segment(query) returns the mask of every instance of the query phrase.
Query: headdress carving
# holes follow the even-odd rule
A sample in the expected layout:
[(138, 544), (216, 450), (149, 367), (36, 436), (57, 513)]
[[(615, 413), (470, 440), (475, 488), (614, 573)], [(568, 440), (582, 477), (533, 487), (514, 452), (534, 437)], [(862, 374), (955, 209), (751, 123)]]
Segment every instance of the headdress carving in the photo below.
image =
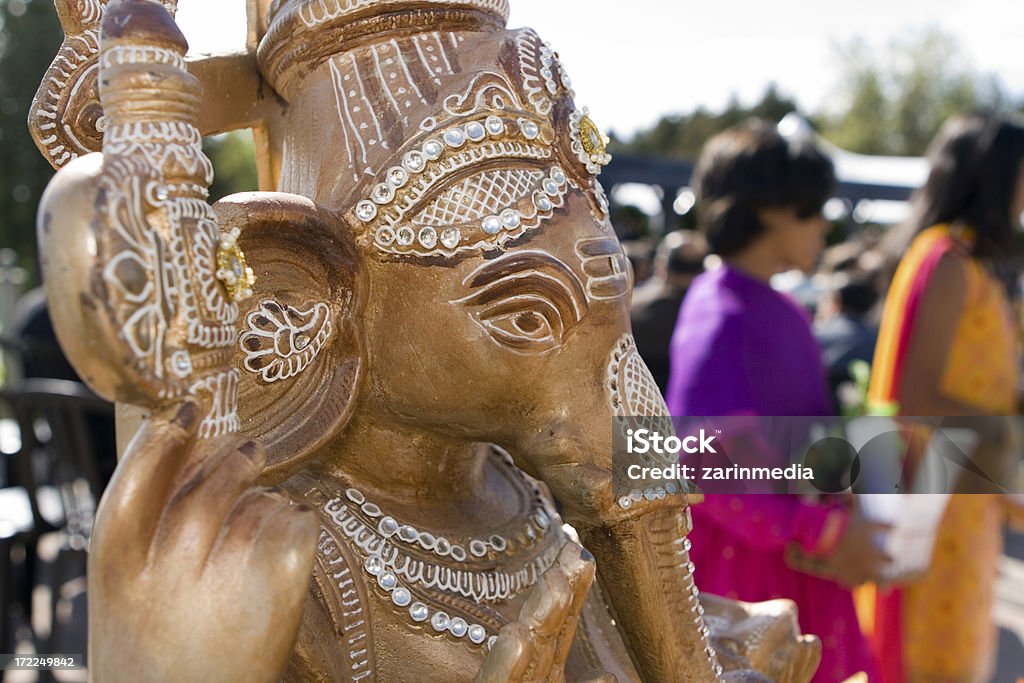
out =
[(260, 44), (258, 54), (261, 71), (278, 92), (288, 100), (302, 78), (336, 52), (339, 45), (354, 47), (363, 43), (380, 41), (390, 33), (437, 30), (497, 30), (504, 27), (510, 9), (506, 0), (274, 0), (267, 12), (267, 31)]

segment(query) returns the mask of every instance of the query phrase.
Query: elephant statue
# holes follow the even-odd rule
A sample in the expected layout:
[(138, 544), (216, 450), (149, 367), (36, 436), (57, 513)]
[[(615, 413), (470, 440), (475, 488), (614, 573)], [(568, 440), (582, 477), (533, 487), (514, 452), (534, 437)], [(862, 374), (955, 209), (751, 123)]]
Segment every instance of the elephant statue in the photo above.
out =
[[(99, 507), (89, 556), (90, 670), (94, 681), (809, 681), (821, 654), (816, 638), (799, 634), (794, 608), (786, 600), (752, 606), (699, 594), (686, 540), (695, 492), (612, 494), (612, 424), (616, 415), (665, 416), (668, 411), (630, 336), (631, 273), (613, 230), (598, 173), (609, 160), (604, 137), (575, 95), (557, 54), (530, 29), (508, 30), (505, 0), (251, 0), (248, 51), (186, 61), (187, 43), (172, 19), (173, 0), (56, 0), (67, 37), (37, 96), (30, 124), (41, 150), (59, 167), (40, 208), (39, 231), (47, 291), (58, 336), (83, 379), (109, 399), (148, 410)], [(262, 190), (207, 202), (213, 169), (201, 150), (201, 135), (242, 127), (255, 129)]]

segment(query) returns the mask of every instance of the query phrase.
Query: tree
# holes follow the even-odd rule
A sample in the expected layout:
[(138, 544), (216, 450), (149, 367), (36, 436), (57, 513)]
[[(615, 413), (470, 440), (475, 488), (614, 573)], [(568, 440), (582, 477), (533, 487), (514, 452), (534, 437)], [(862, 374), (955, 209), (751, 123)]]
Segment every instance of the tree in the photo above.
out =
[(255, 148), (251, 129), (205, 138), (204, 151), (213, 163), (215, 171), (214, 180), (209, 190), (211, 203), (232, 193), (257, 190), (258, 185), (258, 175), (255, 158)]
[(956, 113), (981, 108), (1000, 110), (1011, 110), (1009, 99), (995, 76), (977, 71), (963, 53), (955, 38), (934, 28), (893, 40), (885, 50), (875, 52), (861, 39), (836, 47), (839, 84), (835, 99), (839, 106), (816, 117), (816, 123), (824, 136), (845, 149), (866, 154), (921, 155), (944, 121)]
[(26, 123), (29, 107), (43, 74), (55, 54), (63, 36), (53, 4), (44, 0), (0, 0), (0, 146), (3, 158), (0, 169), (0, 247), (12, 248), (18, 253), (20, 265), (29, 270), (29, 283), (37, 283), (39, 274), (36, 256), (35, 221), (39, 199), (53, 171), (36, 147), (29, 134)]
[[(829, 140), (848, 150), (866, 154), (921, 156), (943, 122), (956, 113), (980, 108), (1024, 113), (1024, 101), (1013, 103), (995, 75), (979, 72), (965, 55), (954, 37), (933, 28), (894, 39), (883, 51), (874, 50), (861, 38), (836, 46), (837, 87), (830, 106), (810, 117), (813, 125)], [(639, 132), (630, 140), (613, 139), (610, 149), (616, 152), (695, 159), (706, 141), (715, 134), (754, 116), (774, 122), (798, 108), (795, 101), (770, 84), (758, 104), (745, 108), (734, 98), (720, 114), (701, 107), (690, 113), (662, 117), (652, 128)]]
[(696, 158), (707, 139), (752, 117), (757, 117), (774, 122), (798, 108), (795, 101), (778, 91), (777, 86), (773, 83), (768, 85), (760, 101), (749, 107), (745, 107), (734, 97), (722, 113), (714, 113), (702, 107), (690, 114), (663, 116), (652, 128), (638, 133), (630, 141), (613, 140), (610, 149), (613, 156), (616, 152), (656, 156), (670, 156), (689, 159)]

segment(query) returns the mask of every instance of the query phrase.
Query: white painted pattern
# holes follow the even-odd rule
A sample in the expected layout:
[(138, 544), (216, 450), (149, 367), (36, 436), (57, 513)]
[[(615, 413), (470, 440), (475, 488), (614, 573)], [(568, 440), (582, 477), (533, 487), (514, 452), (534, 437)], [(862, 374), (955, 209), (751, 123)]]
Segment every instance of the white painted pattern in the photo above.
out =
[(205, 392), (212, 396), (211, 410), (202, 420), (199, 427), (199, 436), (206, 439), (213, 438), (226, 434), (237, 432), (240, 426), (240, 421), (236, 410), (239, 378), (238, 370), (232, 369), (227, 371), (208, 376), (198, 381), (190, 387), (191, 393), (195, 394)]
[[(410, 5), (409, 0), (303, 0), (297, 3), (299, 15), (305, 26), (311, 28), (324, 23), (342, 19), (372, 6), (385, 8), (389, 5)], [(508, 0), (420, 0), (420, 4), (435, 4), (447, 7), (456, 6), (483, 10), (499, 16), (504, 20), (508, 17)]]
[(523, 111), (524, 107), (514, 88), (503, 75), (489, 71), (481, 71), (474, 76), (470, 84), (462, 94), (456, 93), (444, 98), (444, 109), (450, 116), (461, 117), (471, 116), (484, 112), (491, 113), (507, 111)]
[(612, 299), (626, 296), (630, 290), (627, 261), (624, 253), (615, 236), (609, 235), (604, 237), (589, 237), (578, 239), (574, 245), (574, 250), (587, 277), (586, 286), (588, 297), (595, 300)]
[(436, 227), (444, 227), (468, 222), (499, 213), (504, 209), (513, 206), (539, 188), (541, 179), (546, 175), (538, 170), (522, 168), (501, 168), (472, 175), (445, 192), (411, 221), (418, 225), (430, 225)]
[(185, 59), (173, 51), (154, 46), (122, 45), (106, 49), (101, 59), (102, 68), (107, 68), (118, 65), (143, 63), (152, 64), (167, 64), (183, 70), (187, 70)]
[(373, 642), (369, 632), (369, 627), (360, 595), (355, 586), (353, 574), (339, 548), (338, 543), (330, 533), (322, 529), (320, 535), (318, 545), (318, 560), (321, 567), (334, 584), (334, 599), (340, 603), (341, 611), (339, 628), (342, 629), (339, 645), (343, 647), (348, 658), (351, 680), (355, 682), (366, 680), (375, 680), (373, 661), (369, 653)]
[(607, 382), (609, 402), (616, 416), (638, 416), (653, 417), (670, 416), (669, 411), (658, 387), (645, 363), (640, 356), (634, 338), (630, 333), (621, 337), (613, 350), (607, 369)]
[(388, 224), (394, 226), (402, 220), (410, 209), (421, 201), (430, 191), (444, 180), (461, 170), (487, 160), (495, 159), (540, 161), (547, 160), (552, 154), (550, 149), (526, 143), (498, 141), (499, 142), (485, 142), (474, 146), (467, 145), (462, 149), (450, 154), (444, 161), (419, 175), (394, 195), (393, 199), (381, 209), (380, 215)]
[(589, 308), (585, 293), (577, 275), (564, 261), (543, 250), (517, 248), (493, 260), (485, 261), (464, 278), (462, 284), (470, 293), (449, 303), (465, 307), (475, 322), (497, 343), (513, 353), (525, 355), (542, 355), (559, 347), (565, 334), (585, 317)]
[[(361, 50), (353, 50), (337, 55), (329, 60), (329, 68), (346, 154), (354, 182), (380, 171), (372, 164), (373, 148), (390, 149), (385, 122), (397, 120), (404, 128), (409, 126), (409, 112), (418, 107), (430, 104), (416, 75), (425, 70), (437, 84), (441, 83), (440, 76), (455, 74), (442, 34), (434, 32), (373, 44)], [(449, 34), (456, 43), (455, 34)]]
[(40, 91), (41, 99), (36, 113), (39, 142), (45, 148), (51, 164), (58, 168), (86, 153), (94, 151), (79, 139), (76, 129), (64, 120), (66, 103), (65, 99), (79, 82), (85, 81), (96, 73), (99, 48), (98, 29), (86, 29), (82, 34), (66, 38)]
[[(141, 157), (162, 176), (162, 169), (169, 164), (184, 170), (187, 175), (199, 178), (207, 187), (213, 178), (213, 165), (201, 150), (202, 136), (194, 125), (179, 122), (155, 121), (112, 125), (105, 134), (103, 152), (120, 157)], [(212, 215), (212, 211), (207, 208), (194, 210), (192, 215)]]
[(99, 22), (102, 16), (107, 0), (78, 0), (79, 4), (81, 20), (86, 25)]
[(333, 330), (329, 305), (319, 301), (304, 309), (288, 306), (272, 300), (262, 300), (257, 308), (246, 316), (246, 330), (239, 336), (239, 345), (245, 356), (243, 367), (249, 372), (260, 375), (265, 382), (271, 383), (298, 375), (316, 358), (331, 335)]
[(514, 39), (520, 70), (520, 83), (530, 104), (537, 113), (546, 116), (551, 112), (555, 99), (561, 92), (570, 99), (574, 99), (575, 95), (571, 87), (571, 82), (556, 54), (548, 43), (543, 42), (533, 29), (525, 28), (517, 32)]
[[(441, 75), (452, 75), (458, 72), (450, 62), (454, 57), (450, 55), (440, 32), (434, 31), (433, 32), (414, 35), (408, 41), (416, 55), (420, 65), (435, 85), (441, 85)], [(446, 34), (454, 49), (465, 39), (450, 32)]]
[(542, 46), (541, 40), (532, 29), (524, 28), (515, 34), (515, 43), (519, 62), (521, 82), (522, 87), (530, 104), (538, 114), (546, 116), (552, 110), (552, 103), (540, 76), (540, 50)]
[[(483, 603), (507, 600), (534, 585), (543, 573), (553, 565), (560, 549), (558, 543), (549, 543), (545, 549), (514, 571), (476, 571), (468, 569), (456, 569), (448, 565), (429, 562), (412, 556), (368, 526), (348, 509), (340, 497), (327, 502), (323, 508), (338, 530), (342, 532), (365, 557), (377, 556), (386, 568), (413, 586), (453, 593), (478, 603)], [(552, 533), (558, 535), (558, 525), (552, 524)]]
[[(178, 308), (181, 273), (175, 267), (162, 269), (158, 266), (163, 251), (173, 260), (175, 248), (180, 251), (180, 242), (164, 250), (159, 235), (153, 232), (140, 220), (134, 220), (142, 210), (132, 211), (143, 192), (143, 180), (133, 176), (133, 169), (130, 165), (111, 163), (105, 169), (107, 222), (114, 234), (126, 247), (111, 256), (103, 267), (102, 276), (116, 307), (119, 299), (123, 299), (128, 309), (124, 315), (120, 335), (136, 360), (144, 365), (158, 378), (163, 376), (166, 369), (163, 344), (170, 323), (164, 311), (173, 314)], [(119, 220), (122, 215), (130, 220)]]
[[(498, 248), (504, 244), (521, 236), (524, 232), (537, 228), (564, 204), (569, 188), (579, 189), (558, 167), (552, 167), (540, 183), (540, 188), (499, 212), (486, 216), (482, 220), (465, 223), (455, 223), (446, 228), (442, 225), (428, 226), (424, 229), (437, 231), (442, 237), (440, 242), (415, 242), (416, 229), (426, 219), (414, 214), (411, 220), (412, 228), (402, 220), (406, 209), (416, 203), (403, 197), (399, 206), (391, 208), (391, 213), (373, 229), (373, 244), (382, 252), (422, 256), (449, 255), (470, 250)], [(460, 167), (477, 165), (485, 156), (469, 149), (445, 175), (450, 175)], [(522, 150), (514, 150), (519, 154), (494, 154), (493, 158), (502, 158), (507, 161), (524, 158)], [(413, 187), (406, 196), (425, 195), (427, 188)], [(450, 243), (445, 243), (444, 234), (451, 230), (458, 236)], [(490, 147), (497, 147), (499, 143), (492, 143)], [(403, 231), (407, 236), (403, 241)]]
[[(186, 342), (207, 349), (223, 348), (233, 343), (237, 304), (228, 301), (213, 274), (218, 233), (212, 210), (204, 201), (170, 195), (150, 164), (135, 158), (119, 158), (111, 154), (106, 162), (101, 182), (105, 192), (106, 223), (112, 231), (110, 244), (119, 250), (110, 254), (102, 271), (122, 323), (120, 335), (138, 361), (158, 378), (167, 377), (168, 363), (164, 350), (165, 338), (175, 318), (180, 315), (187, 325)], [(164, 215), (166, 231), (156, 229), (147, 219), (146, 204)]]

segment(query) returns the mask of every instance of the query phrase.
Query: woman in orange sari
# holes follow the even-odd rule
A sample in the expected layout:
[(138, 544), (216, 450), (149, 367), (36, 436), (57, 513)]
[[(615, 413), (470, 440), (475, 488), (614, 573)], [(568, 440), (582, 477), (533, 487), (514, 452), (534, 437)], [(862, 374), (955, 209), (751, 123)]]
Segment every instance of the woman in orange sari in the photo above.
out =
[[(887, 295), (868, 397), (875, 410), (911, 416), (1009, 415), (1016, 411), (1019, 366), (1016, 327), (1004, 284), (997, 278), (993, 269), (1006, 253), (1024, 210), (1024, 124), (986, 113), (951, 118), (939, 133), (929, 153), (931, 170), (927, 183), (915, 197), (913, 219), (903, 228), (910, 233), (897, 253), (904, 254)], [(931, 566), (923, 578), (902, 589), (878, 593), (873, 640), (885, 683), (918, 682), (970, 683), (986, 681), (991, 677), (996, 640), (991, 615), (996, 565), (1002, 549), (1002, 530), (1008, 503), (998, 494), (952, 495), (937, 536)]]

